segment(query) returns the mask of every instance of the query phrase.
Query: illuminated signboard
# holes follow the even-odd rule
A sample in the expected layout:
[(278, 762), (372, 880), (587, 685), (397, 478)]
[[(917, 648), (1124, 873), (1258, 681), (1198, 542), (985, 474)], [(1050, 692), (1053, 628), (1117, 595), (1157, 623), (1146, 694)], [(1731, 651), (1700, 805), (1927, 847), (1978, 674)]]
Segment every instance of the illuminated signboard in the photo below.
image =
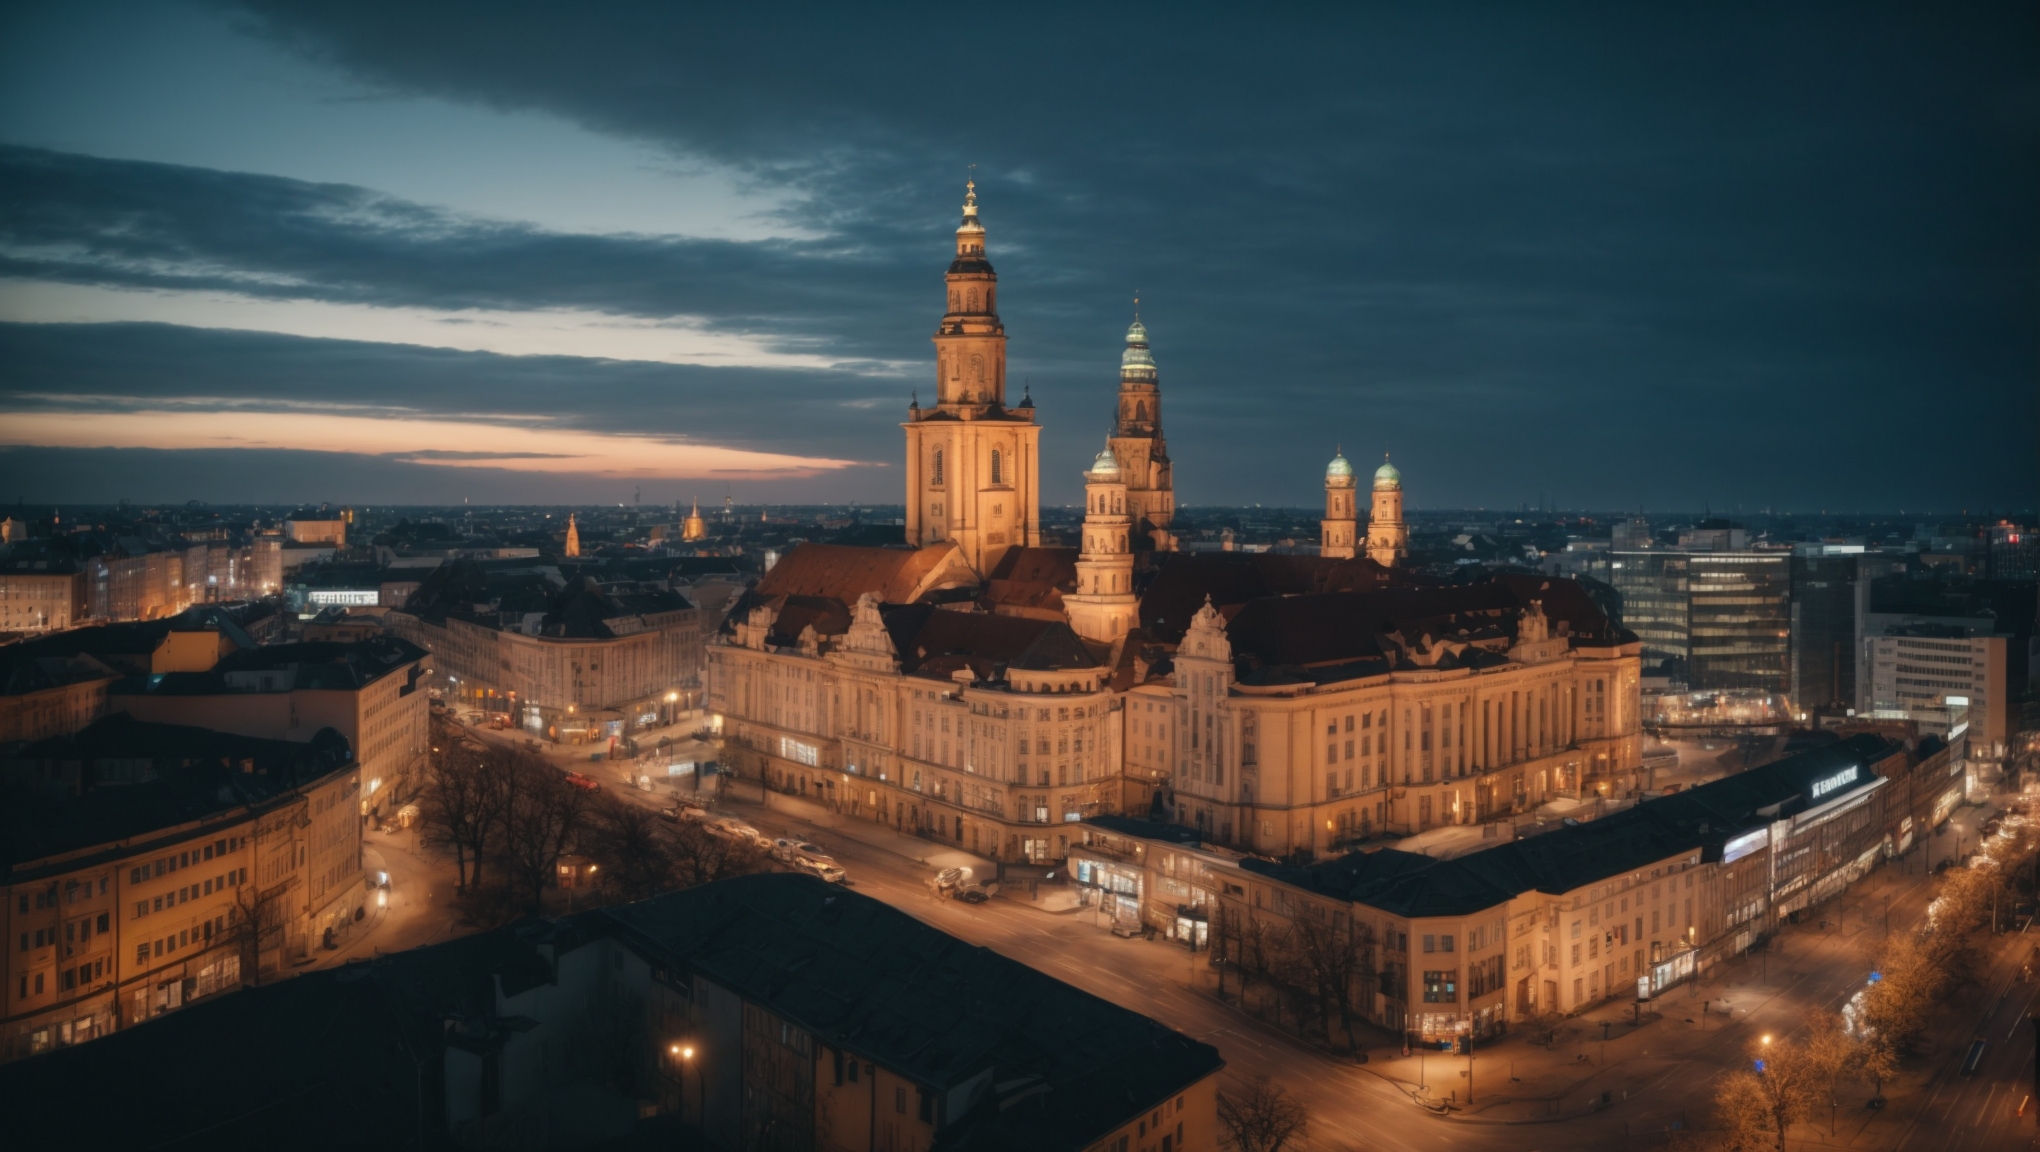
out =
[(1769, 830), (1767, 826), (1729, 840), (1724, 847), (1722, 863), (1727, 864), (1754, 853), (1768, 844)]
[(316, 605), (335, 606), (376, 606), (379, 602), (379, 592), (375, 590), (313, 590), (306, 595), (309, 602)]
[(1857, 779), (1860, 766), (1853, 766), (1813, 783), (1810, 790), (1810, 797), (1817, 800), (1827, 794), (1835, 791)]

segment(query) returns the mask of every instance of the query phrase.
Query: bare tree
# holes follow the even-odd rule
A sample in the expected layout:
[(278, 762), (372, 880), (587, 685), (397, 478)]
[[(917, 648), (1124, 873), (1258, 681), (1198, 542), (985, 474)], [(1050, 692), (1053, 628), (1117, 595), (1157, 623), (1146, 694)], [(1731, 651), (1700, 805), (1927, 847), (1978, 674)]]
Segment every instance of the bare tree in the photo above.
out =
[(731, 877), (755, 873), (766, 868), (768, 854), (765, 848), (753, 841), (723, 835), (710, 831), (701, 824), (689, 823), (676, 828), (669, 841), (675, 862), (674, 877), (677, 887), (689, 887)]
[(472, 742), (464, 733), (446, 719), (434, 715), (431, 721), (431, 755), (423, 798), (424, 834), (428, 843), (453, 849), (460, 888), (479, 887), (483, 880), (483, 870), (499, 826), (504, 792), (499, 779), (504, 757)]
[(1898, 1070), (1898, 1060), (1896, 1050), (1882, 1037), (1873, 1035), (1859, 1044), (1854, 1058), (1854, 1069), (1857, 1075), (1870, 1079), (1873, 1083), (1873, 1099), (1882, 1101), (1883, 1097), (1882, 1088), (1883, 1083), (1896, 1077)]
[(504, 859), (535, 912), (541, 910), (544, 889), (553, 884), (559, 860), (573, 841), (588, 806), (589, 792), (568, 782), (563, 772), (535, 755), (517, 749), (503, 758), (501, 835)]
[(1255, 1076), (1239, 1093), (1219, 1093), (1217, 1104), (1218, 1119), (1226, 1143), (1237, 1152), (1279, 1152), (1293, 1141), (1299, 1141), (1308, 1133), (1309, 1113), (1303, 1104), (1289, 1097), (1285, 1089), (1272, 1083), (1266, 1075)]
[(1350, 920), (1306, 914), (1294, 921), (1290, 942), (1302, 971), (1316, 991), (1319, 1015), (1325, 1022), (1328, 1038), (1334, 1007), (1350, 1049), (1357, 1049), (1354, 1022), (1353, 988), (1355, 980), (1371, 975), (1371, 964), (1363, 964), (1363, 946)]
[(1723, 1142), (1726, 1152), (1752, 1152), (1773, 1147), (1776, 1139), (1772, 1126), (1765, 1095), (1758, 1074), (1749, 1070), (1737, 1070), (1722, 1078), (1715, 1093), (1715, 1119), (1723, 1134)]
[(610, 796), (600, 796), (590, 808), (588, 821), (578, 842), (581, 852), (599, 862), (602, 886), (623, 902), (641, 900), (676, 887), (674, 854), (655, 814), (649, 808)]
[(1826, 1102), (1831, 1110), (1831, 1127), (1835, 1110), (1839, 1106), (1838, 1094), (1844, 1080), (1849, 1078), (1857, 1061), (1858, 1043), (1843, 1030), (1841, 1018), (1837, 1014), (1816, 1008), (1807, 1012), (1808, 1035), (1800, 1049), (1806, 1068), (1806, 1090), (1812, 1103)]
[[(1736, 1096), (1724, 1109), (1723, 1122), (1746, 1123), (1743, 1111), (1753, 1110), (1762, 1117), (1763, 1127), (1774, 1148), (1782, 1152), (1790, 1125), (1804, 1119), (1811, 1105), (1819, 1099), (1823, 1069), (1806, 1046), (1781, 1037), (1768, 1044), (1753, 1042), (1748, 1050), (1753, 1072), (1737, 1073), (1727, 1079), (1736, 1083)], [(1723, 1098), (1717, 1097), (1717, 1107), (1723, 1106)], [(1726, 1084), (1722, 1092), (1731, 1091)]]

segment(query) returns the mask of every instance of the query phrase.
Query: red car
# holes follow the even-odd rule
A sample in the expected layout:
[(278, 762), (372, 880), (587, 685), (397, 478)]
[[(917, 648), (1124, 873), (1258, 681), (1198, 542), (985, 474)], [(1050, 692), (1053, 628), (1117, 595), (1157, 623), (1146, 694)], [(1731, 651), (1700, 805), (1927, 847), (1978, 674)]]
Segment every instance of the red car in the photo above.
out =
[(598, 792), (602, 789), (599, 782), (590, 777), (578, 772), (568, 772), (565, 777), (566, 781), (573, 786), (591, 792)]

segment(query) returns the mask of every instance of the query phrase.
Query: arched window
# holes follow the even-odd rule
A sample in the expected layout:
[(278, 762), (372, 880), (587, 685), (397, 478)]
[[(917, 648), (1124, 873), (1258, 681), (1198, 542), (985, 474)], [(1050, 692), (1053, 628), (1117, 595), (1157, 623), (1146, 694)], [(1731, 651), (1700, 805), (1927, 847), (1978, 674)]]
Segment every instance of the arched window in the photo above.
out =
[(1144, 402), (1138, 402), (1136, 407), (1135, 421), (1144, 422), (1147, 420), (1147, 415)]
[(974, 313), (980, 310), (978, 306), (979, 300), (977, 290), (973, 289), (968, 292), (968, 311)]
[(944, 484), (944, 452), (942, 448), (938, 447), (933, 451), (931, 473), (931, 484), (938, 486)]
[(952, 289), (949, 294), (949, 310), (956, 313), (959, 309), (960, 294)]
[(1001, 450), (993, 449), (990, 456), (990, 480), (993, 485), (1003, 484), (1003, 455)]

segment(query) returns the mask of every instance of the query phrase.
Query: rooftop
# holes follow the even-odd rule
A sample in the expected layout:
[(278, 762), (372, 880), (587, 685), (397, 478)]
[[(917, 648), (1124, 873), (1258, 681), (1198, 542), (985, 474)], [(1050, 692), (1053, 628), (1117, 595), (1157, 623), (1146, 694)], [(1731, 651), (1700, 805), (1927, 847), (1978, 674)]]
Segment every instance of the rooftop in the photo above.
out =
[[(1044, 1149), (1079, 1148), (1223, 1067), (1216, 1049), (985, 948), (970, 945), (880, 901), (801, 875), (767, 874), (725, 881), (602, 912), (648, 947), (812, 1032), (820, 1039), (940, 1089), (954, 1088), (989, 1070), (996, 1085), (937, 1147), (986, 1144)], [(993, 1099), (1005, 1085), (1016, 1085), (1009, 1100)]]
[(1811, 786), (1853, 766), (1860, 769), (1855, 778), (1817, 800), (1823, 804), (1861, 790), (1874, 780), (1876, 766), (1904, 749), (1878, 736), (1864, 733), (1669, 796), (1650, 800), (1612, 815), (1444, 861), (1391, 849), (1343, 856), (1301, 867), (1247, 859), (1240, 866), (1298, 887), (1414, 918), (1473, 914), (1531, 890), (1556, 895), (1635, 870), (1678, 854), (1697, 850), (1705, 860), (1719, 860), (1725, 843), (1740, 832), (1800, 813), (1815, 804)]
[(192, 727), (138, 721), (123, 712), (102, 718), (76, 734), (37, 741), (0, 752), (0, 782), (7, 802), (0, 804), (0, 862), (12, 867), (94, 846), (144, 838), (157, 831), (203, 821), (247, 807), (259, 807), (295, 789), (352, 766), (352, 753), (344, 736), (324, 728), (308, 742), (265, 740)]

